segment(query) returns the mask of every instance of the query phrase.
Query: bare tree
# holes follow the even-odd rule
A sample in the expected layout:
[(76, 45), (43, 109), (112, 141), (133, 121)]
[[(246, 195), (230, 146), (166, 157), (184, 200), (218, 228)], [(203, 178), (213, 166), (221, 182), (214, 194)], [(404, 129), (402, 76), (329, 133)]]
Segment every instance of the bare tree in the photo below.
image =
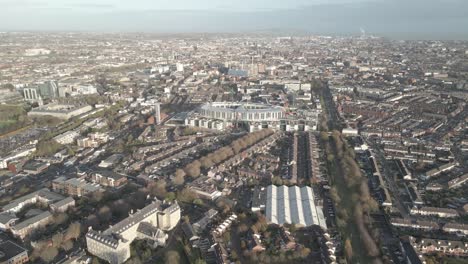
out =
[(169, 251), (165, 254), (165, 263), (170, 264), (176, 264), (180, 263), (180, 256), (178, 252), (173, 250)]
[(47, 248), (41, 252), (41, 258), (44, 262), (49, 263), (53, 261), (56, 257), (58, 254), (58, 249), (54, 247), (49, 247)]
[(62, 249), (67, 252), (71, 250), (72, 249), (73, 249), (74, 244), (72, 240), (66, 240), (68, 241), (64, 241), (61, 246)]
[(52, 243), (53, 247), (59, 248), (63, 241), (63, 239), (64, 237), (62, 233), (57, 233), (52, 236)]
[(182, 185), (184, 183), (185, 179), (184, 180), (185, 172), (183, 170), (179, 169), (178, 169), (175, 174), (175, 175), (173, 179), (173, 183), (176, 185)]
[(109, 207), (108, 206), (104, 206), (99, 209), (98, 216), (102, 223), (103, 222), (107, 222), (111, 219), (112, 215), (112, 213)]
[(73, 222), (75, 223), (71, 223), (67, 229), (67, 230), (65, 234), (65, 240), (76, 239), (80, 236), (81, 232), (81, 224), (78, 222)]
[(353, 257), (353, 251), (350, 239), (346, 239), (345, 244), (345, 251), (346, 257), (348, 261), (351, 261)]

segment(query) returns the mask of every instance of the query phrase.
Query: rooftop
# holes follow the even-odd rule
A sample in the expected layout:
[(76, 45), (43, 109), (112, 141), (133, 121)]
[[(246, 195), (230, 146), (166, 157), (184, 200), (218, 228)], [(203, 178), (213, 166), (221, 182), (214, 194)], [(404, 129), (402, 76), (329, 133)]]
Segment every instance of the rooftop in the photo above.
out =
[(5, 242), (0, 242), (0, 263), (5, 263), (12, 258), (25, 252), (27, 252), (28, 251), (24, 248), (11, 241), (3, 241)]
[(313, 189), (307, 186), (303, 187), (291, 186), (292, 187), (271, 185), (267, 187), (266, 215), (268, 220), (276, 224), (280, 224), (281, 225), (286, 223), (295, 224), (299, 224), (305, 226), (318, 225), (326, 229), (327, 228), (323, 212), (321, 207), (316, 206), (314, 198)]

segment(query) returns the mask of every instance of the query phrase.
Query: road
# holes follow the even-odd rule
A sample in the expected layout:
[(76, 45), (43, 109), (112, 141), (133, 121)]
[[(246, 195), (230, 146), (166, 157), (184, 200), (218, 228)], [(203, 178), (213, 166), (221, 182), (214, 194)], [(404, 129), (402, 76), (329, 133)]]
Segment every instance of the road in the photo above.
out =
[(342, 122), (342, 120), (336, 108), (335, 103), (333, 100), (333, 96), (330, 89), (328, 84), (326, 84), (326, 85), (322, 90), (321, 88), (321, 92), (320, 96), (322, 97), (325, 104), (321, 107), (326, 111), (324, 111), (326, 115), (328, 123), (327, 123), (329, 132), (330, 131), (335, 130), (341, 131), (343, 127)]
[(387, 162), (384, 154), (378, 145), (374, 142), (370, 140), (365, 139), (366, 143), (370, 146), (374, 153), (376, 157), (375, 157), (380, 165), (381, 173), (386, 182), (386, 186), (390, 191), (393, 197), (392, 201), (397, 208), (401, 214), (404, 219), (410, 219), (411, 217), (406, 206), (402, 202), (399, 197), (400, 197), (400, 192), (398, 186), (387, 165)]

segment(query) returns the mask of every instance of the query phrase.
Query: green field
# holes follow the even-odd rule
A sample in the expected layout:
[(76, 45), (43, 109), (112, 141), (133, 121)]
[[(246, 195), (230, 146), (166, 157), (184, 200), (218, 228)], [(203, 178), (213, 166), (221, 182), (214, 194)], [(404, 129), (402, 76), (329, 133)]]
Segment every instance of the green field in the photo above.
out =
[(24, 105), (0, 105), (0, 136), (17, 130), (27, 126), (28, 122), (27, 113), (23, 106)]

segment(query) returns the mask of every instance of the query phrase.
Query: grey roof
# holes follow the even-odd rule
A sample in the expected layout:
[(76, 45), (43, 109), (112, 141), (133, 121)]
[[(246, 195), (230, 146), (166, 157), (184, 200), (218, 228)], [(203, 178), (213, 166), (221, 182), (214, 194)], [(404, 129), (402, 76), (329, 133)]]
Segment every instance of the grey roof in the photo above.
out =
[(0, 252), (3, 254), (0, 254), (0, 263), (7, 263), (7, 261), (21, 254), (26, 252), (27, 254), (27, 250), (13, 242), (8, 240), (0, 243)]
[(19, 204), (32, 199), (35, 197), (40, 197), (50, 202), (52, 202), (64, 199), (64, 196), (61, 195), (50, 191), (45, 188), (40, 190), (21, 197), (12, 201), (8, 204), (3, 207), (3, 211), (8, 211), (18, 206)]
[(27, 219), (24, 221), (19, 223), (12, 227), (12, 229), (16, 230), (20, 230), (26, 228), (31, 225), (37, 222), (41, 221), (46, 218), (51, 217), (52, 215), (50, 212), (46, 211), (44, 212), (31, 218)]
[(15, 214), (9, 213), (1, 213), (0, 216), (0, 223), (5, 225), (6, 224), (11, 221), (17, 219), (18, 219)]
[(141, 222), (138, 227), (137, 230), (137, 231), (147, 237), (153, 238), (153, 237), (157, 238), (161, 238), (165, 236), (165, 234), (163, 231), (149, 223), (145, 222)]
[(55, 207), (59, 208), (60, 207), (68, 204), (74, 202), (74, 199), (72, 197), (68, 197), (55, 203), (51, 205), (51, 207)]
[(110, 170), (98, 170), (100, 171), (96, 171), (95, 174), (98, 174), (102, 176), (107, 178), (111, 178), (115, 180), (118, 180), (127, 176), (124, 175)]
[(71, 178), (67, 180), (65, 177), (61, 177), (54, 180), (58, 183), (66, 183), (72, 185), (76, 187), (79, 187), (89, 192), (93, 192), (98, 191), (102, 188), (97, 184), (90, 183), (83, 179), (75, 178)]
[(315, 205), (313, 190), (307, 186), (300, 188), (296, 186), (289, 187), (285, 186), (279, 186), (269, 185), (267, 189), (266, 216), (270, 222), (281, 225), (286, 223), (293, 224), (299, 224), (305, 226), (318, 225), (326, 229), (327, 227), (322, 208)]
[(142, 209), (131, 215), (115, 225), (102, 232), (91, 230), (86, 234), (87, 237), (103, 243), (113, 248), (117, 248), (119, 243), (119, 238), (121, 233), (138, 224), (138, 225), (147, 217), (152, 214), (156, 213), (160, 210), (161, 206), (161, 201), (156, 200)]
[(161, 206), (161, 202), (159, 201), (155, 201), (137, 212), (131, 215), (115, 225), (104, 231), (103, 234), (110, 234), (115, 233), (119, 234), (123, 232), (133, 226), (139, 223), (149, 215), (154, 213), (160, 211)]

